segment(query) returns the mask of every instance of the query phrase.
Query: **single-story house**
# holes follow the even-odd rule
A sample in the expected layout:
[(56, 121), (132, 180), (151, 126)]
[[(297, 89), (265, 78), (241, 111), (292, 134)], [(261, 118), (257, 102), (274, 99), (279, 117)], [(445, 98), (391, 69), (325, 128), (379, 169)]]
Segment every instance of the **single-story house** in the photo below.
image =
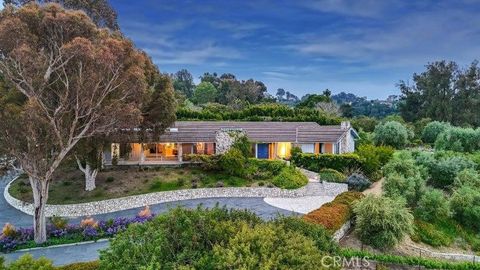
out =
[(349, 122), (343, 122), (339, 125), (320, 125), (314, 122), (247, 122), (225, 121), (177, 121), (161, 135), (156, 139), (146, 142), (112, 143), (110, 149), (104, 152), (104, 165), (116, 164), (121, 165), (148, 165), (181, 163), (186, 155), (193, 154), (205, 154), (210, 155), (225, 152), (232, 143), (228, 138), (233, 133), (244, 133), (252, 143), (252, 156), (261, 159), (268, 159), (289, 158), (292, 146), (299, 146), (304, 153), (329, 153), (336, 154), (353, 152), (355, 148), (355, 140), (358, 136), (357, 132), (352, 128)]

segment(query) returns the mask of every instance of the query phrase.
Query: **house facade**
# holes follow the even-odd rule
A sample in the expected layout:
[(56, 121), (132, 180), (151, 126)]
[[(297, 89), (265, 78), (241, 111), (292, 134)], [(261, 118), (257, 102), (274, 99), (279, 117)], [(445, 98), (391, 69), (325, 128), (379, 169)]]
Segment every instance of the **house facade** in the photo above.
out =
[(357, 132), (352, 128), (349, 122), (344, 122), (336, 126), (323, 126), (313, 122), (245, 122), (223, 121), (177, 121), (172, 127), (168, 128), (165, 133), (148, 142), (142, 142), (112, 143), (110, 149), (104, 152), (104, 165), (146, 165), (175, 164), (182, 163), (187, 155), (194, 154), (203, 154), (210, 155), (223, 153), (228, 150), (237, 135), (246, 135), (252, 143), (252, 156), (261, 159), (274, 159), (289, 158), (291, 149), (294, 145), (300, 147), (304, 153), (326, 153), (337, 154), (353, 152), (355, 148), (355, 140), (358, 136)]

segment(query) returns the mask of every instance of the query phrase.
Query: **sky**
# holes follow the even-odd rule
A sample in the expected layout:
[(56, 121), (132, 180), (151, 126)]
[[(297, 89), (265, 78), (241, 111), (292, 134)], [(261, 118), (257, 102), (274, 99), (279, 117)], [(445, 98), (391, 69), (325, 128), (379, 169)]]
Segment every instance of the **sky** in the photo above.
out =
[(422, 72), (427, 63), (439, 60), (452, 60), (464, 67), (480, 56), (480, 0), (440, 0), (434, 1), (376, 0), (313, 0), (309, 1), (295, 0), (217, 0), (109, 0), (117, 11), (121, 30), (152, 57), (162, 72), (172, 73), (184, 68), (191, 71), (197, 83), (204, 72), (233, 73), (240, 79), (253, 78), (264, 82), (273, 95), (279, 87), (300, 96), (309, 93), (320, 93), (327, 88), (336, 93), (343, 91), (371, 98), (384, 98), (392, 94), (400, 94), (396, 84), (401, 80), (410, 81), (414, 72)]

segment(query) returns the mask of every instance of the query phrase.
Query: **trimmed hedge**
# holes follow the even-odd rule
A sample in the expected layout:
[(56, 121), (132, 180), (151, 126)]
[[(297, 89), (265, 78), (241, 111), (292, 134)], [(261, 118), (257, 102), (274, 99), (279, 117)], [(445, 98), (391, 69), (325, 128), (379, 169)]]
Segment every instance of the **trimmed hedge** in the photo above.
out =
[(353, 210), (352, 208), (354, 203), (364, 197), (363, 193), (348, 191), (350, 192), (345, 192), (337, 196), (332, 202), (324, 204), (320, 208), (309, 213), (302, 217), (307, 221), (324, 226), (327, 231), (333, 233), (339, 229), (349, 220), (353, 217)]
[(272, 179), (272, 183), (276, 186), (280, 188), (289, 189), (294, 189), (299, 188), (306, 185), (308, 183), (308, 179), (303, 173), (298, 170), (293, 166), (289, 166), (282, 169), (281, 172)]
[(362, 163), (360, 157), (355, 154), (309, 154), (303, 153), (292, 156), (292, 160), (297, 166), (302, 167), (308, 170), (312, 171), (319, 172), (323, 169), (327, 168), (336, 170), (341, 172), (346, 170), (350, 170), (357, 169), (362, 167)]
[(336, 170), (327, 168), (320, 170), (319, 174), (320, 180), (330, 182), (344, 183), (346, 179), (346, 176), (340, 172)]

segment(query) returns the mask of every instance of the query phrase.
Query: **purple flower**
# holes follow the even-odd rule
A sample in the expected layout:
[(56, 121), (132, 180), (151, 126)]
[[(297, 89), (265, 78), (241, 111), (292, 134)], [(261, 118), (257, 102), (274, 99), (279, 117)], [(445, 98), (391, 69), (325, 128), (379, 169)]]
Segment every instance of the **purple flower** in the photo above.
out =
[(98, 232), (97, 229), (90, 226), (86, 227), (83, 231), (83, 236), (86, 238), (92, 238), (98, 236)]

